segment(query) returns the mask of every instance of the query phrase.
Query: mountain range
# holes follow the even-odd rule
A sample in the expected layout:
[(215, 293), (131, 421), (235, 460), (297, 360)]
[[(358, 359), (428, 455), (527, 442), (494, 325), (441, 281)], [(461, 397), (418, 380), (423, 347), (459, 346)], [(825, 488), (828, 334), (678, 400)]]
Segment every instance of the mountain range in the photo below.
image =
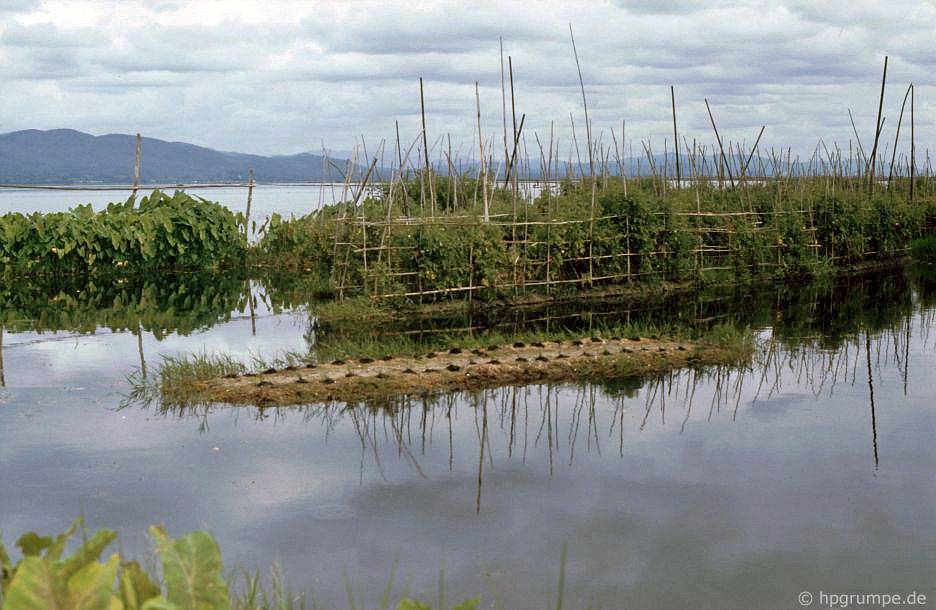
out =
[[(70, 129), (29, 130), (0, 134), (0, 184), (132, 184), (136, 137), (128, 134), (112, 134), (97, 136)], [(252, 168), (257, 181), (266, 183), (341, 180), (340, 173), (334, 167), (326, 174), (323, 155), (308, 153), (267, 156), (222, 151), (182, 142), (171, 142), (144, 136), (141, 147), (141, 184), (160, 184), (244, 182)], [(628, 176), (649, 175), (651, 171), (646, 157), (628, 157), (621, 162)], [(675, 155), (653, 155), (657, 173), (665, 167), (669, 176), (675, 176)], [(586, 162), (560, 162), (559, 175), (579, 175), (588, 171)], [(752, 174), (762, 171), (771, 176), (771, 166), (766, 159), (755, 156), (750, 167)], [(532, 178), (539, 174), (539, 160), (528, 163)], [(710, 176), (718, 170), (711, 155), (705, 173)], [(495, 162), (490, 171), (503, 177), (503, 162)], [(688, 156), (679, 155), (685, 177), (690, 166)], [(610, 158), (608, 171), (613, 175), (619, 174), (619, 165)], [(331, 157), (335, 167), (347, 168), (347, 160)], [(440, 176), (446, 173), (446, 164), (440, 161), (436, 167)], [(808, 170), (804, 162), (794, 161), (797, 171)], [(360, 179), (366, 168), (356, 165), (355, 176)], [(738, 159), (731, 160), (734, 175), (739, 174)], [(473, 175), (477, 167), (470, 164), (461, 169)], [(391, 170), (378, 168), (377, 174), (386, 177)], [(845, 173), (857, 172), (857, 164), (853, 164)]]
[[(70, 129), (26, 130), (0, 134), (0, 184), (132, 184), (136, 136), (124, 134), (93, 135)], [(208, 182), (245, 182), (250, 168), (254, 169), (256, 180), (266, 182), (285, 182), (314, 181), (325, 178), (322, 155), (307, 153), (278, 156), (264, 156), (220, 151), (187, 143), (144, 137), (141, 144), (141, 183), (150, 184)], [(334, 160), (339, 167), (345, 167), (346, 160)], [(335, 180), (339, 173), (332, 169), (331, 178)]]

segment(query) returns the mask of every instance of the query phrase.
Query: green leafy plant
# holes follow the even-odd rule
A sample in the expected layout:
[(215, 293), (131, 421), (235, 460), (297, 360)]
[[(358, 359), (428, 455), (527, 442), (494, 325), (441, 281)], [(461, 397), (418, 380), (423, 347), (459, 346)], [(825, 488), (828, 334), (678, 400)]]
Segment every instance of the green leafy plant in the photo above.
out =
[(16, 542), (24, 557), (14, 566), (8, 554), (0, 541), (0, 563), (2, 570), (0, 607), (9, 610), (230, 610), (228, 587), (223, 578), (220, 550), (211, 536), (204, 532), (195, 532), (178, 539), (170, 539), (162, 528), (153, 526), (150, 531), (160, 558), (164, 583), (162, 588), (134, 562), (122, 563), (119, 553), (112, 553), (103, 563), (100, 558), (105, 549), (113, 543), (117, 536), (112, 530), (103, 529), (84, 539), (75, 551), (66, 556), (65, 551), (69, 541), (80, 528), (84, 532), (84, 521), (79, 518), (62, 534), (54, 538), (30, 533), (24, 535)]
[[(117, 538), (115, 531), (102, 529), (89, 536), (85, 532), (83, 519), (79, 518), (62, 534), (53, 538), (30, 532), (20, 537), (16, 544), (23, 556), (15, 565), (0, 539), (0, 610), (232, 610), (298, 610), (305, 607), (305, 594), (295, 595), (284, 584), (281, 572), (274, 568), (272, 575), (272, 595), (265, 590), (259, 575), (247, 575), (243, 593), (232, 593), (228, 584), (222, 576), (223, 568), (220, 550), (212, 536), (205, 532), (194, 532), (177, 539), (170, 538), (162, 527), (156, 526), (149, 528), (160, 561), (161, 583), (134, 561), (123, 562), (119, 553), (112, 553), (102, 562), (101, 555)], [(397, 603), (396, 610), (424, 610), (432, 607), (416, 599), (405, 597)], [(449, 610), (478, 610), (480, 597), (452, 606)], [(389, 608), (395, 568), (387, 585), (381, 608)], [(67, 545), (79, 530), (83, 540), (72, 553), (66, 554)], [(441, 597), (439, 603), (442, 610), (447, 608)], [(313, 607), (319, 607), (312, 596)]]
[(96, 213), (89, 205), (80, 205), (66, 212), (22, 214), (10, 213), (0, 216), (0, 271), (9, 274), (48, 274), (215, 268), (234, 264), (243, 260), (247, 250), (244, 218), (219, 204), (179, 191), (171, 196), (157, 190), (137, 202), (133, 196), (123, 203), (113, 203)]

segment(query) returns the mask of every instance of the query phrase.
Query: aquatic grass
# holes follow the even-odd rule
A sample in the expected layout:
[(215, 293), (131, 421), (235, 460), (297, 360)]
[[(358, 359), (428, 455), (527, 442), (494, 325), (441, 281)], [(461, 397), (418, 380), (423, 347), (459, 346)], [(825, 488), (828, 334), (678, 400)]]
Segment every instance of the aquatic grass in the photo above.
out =
[(714, 325), (694, 338), (701, 347), (717, 349), (723, 356), (723, 360), (729, 363), (740, 364), (749, 360), (761, 347), (756, 339), (754, 330), (749, 327), (742, 327), (732, 324), (720, 323)]
[(122, 403), (122, 408), (131, 404), (138, 404), (145, 407), (155, 403), (166, 407), (177, 406), (191, 406), (196, 400), (192, 384), (197, 381), (245, 373), (248, 369), (246, 364), (228, 354), (209, 354), (204, 352), (184, 355), (163, 355), (161, 360), (153, 370), (138, 368), (128, 376), (127, 381), (131, 390)]
[(292, 367), (302, 367), (315, 360), (308, 355), (296, 352), (284, 351), (267, 356), (251, 352), (245, 360), (229, 354), (204, 352), (178, 355), (162, 355), (160, 362), (148, 370), (137, 368), (126, 378), (130, 389), (121, 404), (121, 409), (134, 404), (146, 407), (156, 404), (164, 410), (180, 407), (193, 407), (205, 404), (194, 384), (211, 379), (261, 373), (271, 369), (280, 370)]
[(333, 322), (346, 321), (366, 321), (373, 322), (379, 319), (394, 317), (394, 312), (373, 299), (366, 297), (351, 297), (340, 301), (331, 300), (316, 304), (312, 310), (312, 314), (320, 320)]
[(295, 592), (288, 586), (282, 568), (279, 564), (275, 564), (270, 570), (269, 587), (265, 583), (260, 571), (249, 572), (244, 570), (241, 574), (241, 583), (238, 587), (237, 580), (231, 579), (234, 584), (231, 600), (232, 610), (305, 610), (307, 598), (313, 610), (320, 608), (314, 596), (305, 591)]

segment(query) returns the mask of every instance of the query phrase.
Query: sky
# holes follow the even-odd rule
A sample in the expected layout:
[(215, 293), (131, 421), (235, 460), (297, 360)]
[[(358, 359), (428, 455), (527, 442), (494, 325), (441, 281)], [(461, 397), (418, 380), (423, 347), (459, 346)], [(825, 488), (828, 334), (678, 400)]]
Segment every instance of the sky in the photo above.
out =
[(933, 97), (936, 74), (936, 1), (908, 2), (787, 0), (727, 2), (717, 0), (513, 2), (242, 1), (119, 1), (0, 0), (0, 130), (72, 128), (96, 134), (132, 133), (240, 152), (282, 154), (329, 149), (348, 151), (363, 139), (372, 152), (383, 138), (392, 143), (398, 120), (404, 149), (420, 132), (419, 77), (423, 77), (429, 144), (449, 135), (460, 156), (477, 146), (475, 81), (478, 85), (484, 140), (502, 142), (500, 38), (513, 66), (516, 109), (531, 148), (537, 134), (545, 147), (552, 125), (563, 156), (567, 155), (572, 114), (582, 139), (585, 121), (569, 27), (573, 28), (595, 138), (610, 144), (612, 127), (618, 140), (625, 120), (628, 148), (639, 154), (642, 141), (650, 141), (656, 152), (671, 135), (670, 85), (675, 86), (680, 137), (714, 142), (704, 101), (707, 97), (723, 138), (751, 144), (764, 124), (763, 147), (788, 147), (807, 157), (820, 141), (846, 149), (855, 139), (847, 112), (852, 111), (864, 149), (871, 148), (884, 56), (890, 55), (881, 147), (890, 147), (907, 84), (914, 82), (916, 136), (920, 152), (934, 142)]

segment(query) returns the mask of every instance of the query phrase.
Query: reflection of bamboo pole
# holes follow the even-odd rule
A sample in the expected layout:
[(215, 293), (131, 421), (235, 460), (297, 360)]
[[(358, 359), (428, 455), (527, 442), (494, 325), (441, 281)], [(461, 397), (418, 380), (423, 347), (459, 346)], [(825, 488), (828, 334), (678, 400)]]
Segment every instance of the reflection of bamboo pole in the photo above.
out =
[[(140, 363), (141, 374), (143, 379), (146, 379), (147, 375), (146, 363), (144, 356), (142, 335), (143, 331), (142, 324), (139, 324), (136, 332), (137, 338), (137, 344)], [(0, 369), (2, 369), (2, 362), (0, 362)]]
[(255, 315), (252, 291), (251, 283), (248, 278), (245, 283), (249, 315), (251, 323), (251, 331), (253, 336), (256, 336), (256, 319)]
[(911, 319), (912, 315), (907, 315), (906, 320), (906, 332), (904, 350), (903, 392), (906, 397), (907, 393), (909, 361), (909, 356), (910, 352), (909, 348), (911, 336)]
[(0, 325), (0, 387), (5, 387), (5, 380), (3, 358), (3, 339), (4, 327)]
[(868, 376), (869, 397), (871, 410), (872, 438), (873, 446), (875, 469), (879, 465), (875, 410), (874, 395), (870, 346), (870, 335), (866, 332), (865, 341), (866, 361)]
[(485, 393), (482, 403), (483, 407), (482, 414), (482, 430), (480, 442), (480, 451), (476, 500), (476, 512), (480, 513), (482, 486), (483, 478), (483, 470), (485, 446), (487, 441), (487, 429), (488, 425), (487, 414), (487, 393)]

